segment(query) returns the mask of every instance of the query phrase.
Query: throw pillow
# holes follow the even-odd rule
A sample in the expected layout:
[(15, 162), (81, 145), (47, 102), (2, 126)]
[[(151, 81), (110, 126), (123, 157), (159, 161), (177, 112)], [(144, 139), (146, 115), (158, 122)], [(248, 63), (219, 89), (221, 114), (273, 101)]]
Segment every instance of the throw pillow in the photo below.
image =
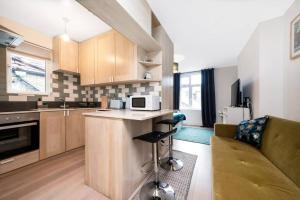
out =
[(250, 120), (246, 120), (241, 122), (238, 126), (238, 131), (236, 135), (236, 139), (254, 146), (259, 149), (261, 147), (262, 139), (263, 132), (268, 119), (268, 116), (266, 116), (261, 118)]

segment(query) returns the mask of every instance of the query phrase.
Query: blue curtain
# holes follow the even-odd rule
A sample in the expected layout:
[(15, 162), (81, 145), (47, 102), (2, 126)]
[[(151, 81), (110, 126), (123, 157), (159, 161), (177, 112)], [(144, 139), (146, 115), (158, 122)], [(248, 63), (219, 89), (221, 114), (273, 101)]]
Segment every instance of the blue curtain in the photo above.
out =
[(201, 97), (202, 119), (202, 123), (204, 127), (213, 127), (215, 122), (216, 122), (216, 112), (215, 93), (214, 74), (214, 69), (203, 69), (205, 70), (201, 70), (201, 76), (202, 80), (201, 87)]
[(180, 73), (174, 73), (174, 83), (173, 88), (174, 92), (173, 93), (174, 97), (173, 95), (173, 106), (174, 110), (179, 110), (180, 98)]

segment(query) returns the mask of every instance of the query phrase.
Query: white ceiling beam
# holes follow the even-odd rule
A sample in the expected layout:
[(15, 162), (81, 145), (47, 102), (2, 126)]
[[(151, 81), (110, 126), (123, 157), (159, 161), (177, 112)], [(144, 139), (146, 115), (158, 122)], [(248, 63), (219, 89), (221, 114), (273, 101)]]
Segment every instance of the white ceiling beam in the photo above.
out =
[(113, 28), (121, 33), (133, 42), (140, 46), (148, 51), (156, 51), (161, 49), (161, 48), (157, 41), (142, 28), (130, 15), (116, 0), (75, 0), (87, 9), (102, 20)]

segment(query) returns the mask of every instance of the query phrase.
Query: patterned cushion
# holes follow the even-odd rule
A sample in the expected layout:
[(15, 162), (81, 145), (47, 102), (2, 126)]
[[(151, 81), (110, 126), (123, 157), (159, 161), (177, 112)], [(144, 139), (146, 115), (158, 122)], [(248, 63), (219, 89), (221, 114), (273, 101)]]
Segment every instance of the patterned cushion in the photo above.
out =
[(254, 146), (257, 148), (260, 148), (261, 146), (263, 132), (268, 119), (268, 116), (252, 120), (246, 120), (241, 122), (238, 127), (238, 131), (235, 138), (236, 139)]

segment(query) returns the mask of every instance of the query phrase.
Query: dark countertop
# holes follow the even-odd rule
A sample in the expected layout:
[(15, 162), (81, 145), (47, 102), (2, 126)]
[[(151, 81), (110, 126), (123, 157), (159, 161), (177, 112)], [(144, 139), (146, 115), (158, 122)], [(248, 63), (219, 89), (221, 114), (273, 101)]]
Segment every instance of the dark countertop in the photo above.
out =
[[(45, 107), (41, 108), (37, 108), (37, 102), (16, 102), (0, 101), (0, 114), (18, 113), (23, 112), (36, 112), (47, 111), (60, 110), (64, 110), (64, 109), (60, 107), (63, 106), (64, 102), (43, 102)], [(66, 110), (83, 109), (95, 108), (99, 108), (100, 107), (100, 103), (96, 102), (66, 102)]]

